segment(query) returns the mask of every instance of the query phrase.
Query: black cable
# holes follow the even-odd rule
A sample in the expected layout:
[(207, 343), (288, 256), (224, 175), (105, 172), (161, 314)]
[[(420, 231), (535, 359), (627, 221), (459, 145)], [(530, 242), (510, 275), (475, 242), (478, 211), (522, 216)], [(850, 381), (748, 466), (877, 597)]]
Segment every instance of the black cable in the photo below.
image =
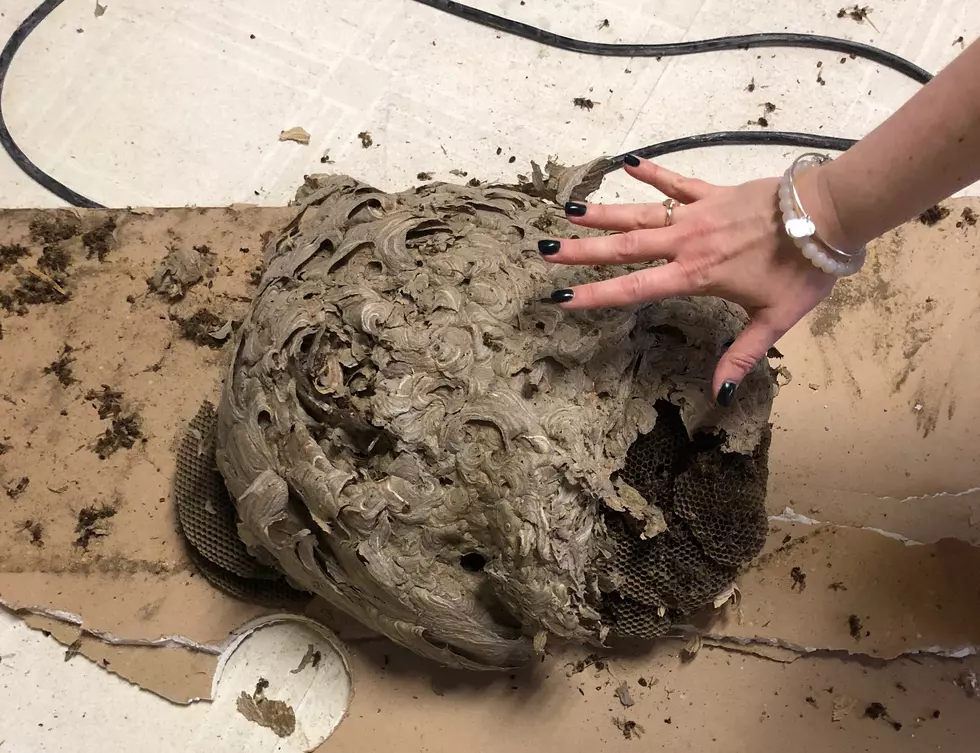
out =
[[(866, 44), (825, 36), (789, 33), (774, 33), (743, 35), (668, 44), (613, 44), (592, 42), (570, 38), (449, 0), (414, 0), (419, 3), (471, 22), (547, 46), (584, 54), (621, 57), (665, 57), (764, 47), (797, 47), (827, 50), (866, 59), (898, 72), (922, 84), (928, 83), (932, 77), (930, 73), (899, 56)], [(631, 154), (650, 159), (672, 153), (711, 146), (732, 145), (776, 145), (844, 152), (854, 144), (854, 140), (802, 133), (769, 131), (725, 131), (680, 138), (636, 149), (613, 158), (603, 172), (621, 168), (623, 156)], [(0, 53), (0, 144), (18, 167), (36, 182), (73, 206), (97, 208), (101, 205), (73, 191), (39, 169), (14, 142), (3, 118), (2, 105), (3, 84), (15, 54), (29, 34), (64, 0), (46, 0), (17, 28)]]
[(64, 0), (45, 0), (35, 10), (14, 32), (0, 52), (0, 144), (16, 165), (35, 182), (73, 206), (87, 208), (104, 208), (102, 205), (77, 193), (37, 167), (15, 142), (9, 131), (3, 114), (2, 99), (4, 84), (12, 62), (15, 55), (25, 40), (50, 13), (62, 4)]
[(453, 0), (414, 0), (419, 3), (469, 21), (551, 47), (584, 54), (618, 57), (665, 57), (765, 47), (793, 47), (818, 49), (837, 52), (867, 59), (896, 71), (922, 84), (931, 80), (931, 74), (913, 63), (894, 54), (866, 44), (833, 37), (795, 33), (762, 33), (665, 44), (610, 44), (573, 39), (462, 4)]

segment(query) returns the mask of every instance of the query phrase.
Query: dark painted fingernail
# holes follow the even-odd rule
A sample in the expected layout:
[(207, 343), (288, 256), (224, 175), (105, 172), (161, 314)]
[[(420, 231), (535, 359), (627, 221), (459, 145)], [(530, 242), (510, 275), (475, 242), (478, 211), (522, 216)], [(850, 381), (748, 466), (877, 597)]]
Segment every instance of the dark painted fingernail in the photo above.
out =
[(567, 303), (573, 299), (574, 293), (572, 289), (560, 289), (552, 292), (550, 298), (553, 303)]
[(555, 240), (542, 240), (538, 242), (538, 252), (545, 256), (556, 254), (560, 249), (560, 242)]
[(567, 215), (575, 217), (581, 217), (585, 215), (588, 207), (584, 204), (577, 202), (567, 202), (564, 206), (564, 210)]
[(624, 158), (624, 163), (632, 167), (638, 167), (640, 164), (640, 159), (632, 154), (627, 154)]
[(722, 350), (726, 350), (731, 347), (734, 343), (734, 339), (728, 339), (722, 346)]
[(726, 381), (723, 384), (717, 395), (717, 402), (720, 406), (728, 408), (732, 405), (737, 386), (733, 381)]

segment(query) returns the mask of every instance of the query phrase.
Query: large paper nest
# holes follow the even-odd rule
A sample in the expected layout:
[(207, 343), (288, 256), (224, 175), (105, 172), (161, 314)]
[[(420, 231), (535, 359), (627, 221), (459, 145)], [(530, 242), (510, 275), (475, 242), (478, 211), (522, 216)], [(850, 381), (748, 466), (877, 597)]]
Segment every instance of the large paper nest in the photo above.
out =
[[(572, 641), (603, 642), (610, 633), (653, 638), (714, 599), (761, 548), (766, 534), (764, 499), (773, 382), (766, 365), (744, 380), (732, 409), (714, 407), (710, 376), (724, 345), (745, 324), (743, 311), (716, 298), (677, 299), (621, 310), (569, 313), (544, 300), (551, 290), (623, 273), (623, 268), (577, 268), (547, 264), (536, 251), (537, 240), (578, 234), (554, 203), (513, 188), (433, 184), (392, 196), (343, 176), (316, 176), (300, 192), (298, 217), (268, 246), (260, 289), (242, 326), (219, 408), (216, 461), (237, 507), (239, 533), (252, 555), (281, 571), (295, 588), (309, 591), (419, 654), (456, 667), (497, 668), (523, 664), (551, 635)], [(551, 178), (551, 197), (562, 201), (581, 183), (581, 171)]]

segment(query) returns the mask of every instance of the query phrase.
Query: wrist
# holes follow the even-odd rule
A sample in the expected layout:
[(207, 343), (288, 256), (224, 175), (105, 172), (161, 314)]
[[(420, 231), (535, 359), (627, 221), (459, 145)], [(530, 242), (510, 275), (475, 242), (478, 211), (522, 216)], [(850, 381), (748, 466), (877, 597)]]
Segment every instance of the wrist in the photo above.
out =
[(796, 186), (800, 201), (816, 228), (819, 238), (831, 246), (847, 252), (855, 252), (864, 245), (865, 240), (846, 230), (835, 202), (832, 187), (832, 177), (827, 169), (834, 163), (827, 164), (801, 171), (795, 179)]

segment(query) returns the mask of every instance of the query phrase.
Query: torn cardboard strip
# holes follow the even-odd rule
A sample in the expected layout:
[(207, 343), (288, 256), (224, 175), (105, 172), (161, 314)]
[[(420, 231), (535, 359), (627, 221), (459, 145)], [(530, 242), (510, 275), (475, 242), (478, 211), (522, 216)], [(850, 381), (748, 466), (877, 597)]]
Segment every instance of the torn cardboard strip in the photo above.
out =
[(910, 545), (904, 540), (875, 531), (838, 526), (776, 521), (772, 524), (767, 550), (741, 578), (742, 602), (737, 610), (727, 609), (725, 619), (710, 628), (710, 638), (727, 645), (772, 647), (802, 654), (819, 651), (840, 652), (890, 660), (902, 655), (926, 653), (947, 656), (971, 655), (980, 648), (980, 584), (974, 576), (980, 569), (980, 549), (958, 540), (944, 540), (928, 545)]

